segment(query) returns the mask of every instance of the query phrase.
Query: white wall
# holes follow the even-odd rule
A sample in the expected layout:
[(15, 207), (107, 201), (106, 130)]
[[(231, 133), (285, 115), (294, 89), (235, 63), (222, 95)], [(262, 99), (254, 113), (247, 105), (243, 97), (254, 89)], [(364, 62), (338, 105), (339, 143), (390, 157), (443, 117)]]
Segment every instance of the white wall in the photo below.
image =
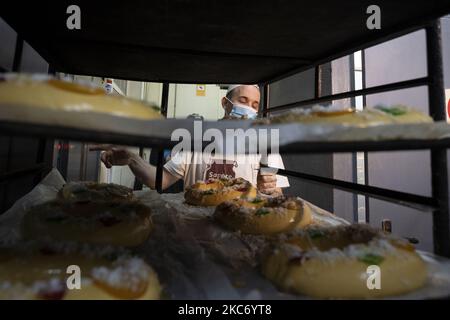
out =
[(207, 120), (216, 120), (223, 117), (224, 112), (221, 103), (221, 98), (226, 95), (226, 90), (221, 90), (219, 86), (215, 85), (206, 85), (205, 96), (198, 96), (197, 94), (196, 85), (188, 84), (178, 84), (174, 85), (171, 85), (169, 89), (170, 96), (169, 100), (168, 113), (168, 118), (185, 118), (189, 115), (195, 113), (202, 115)]

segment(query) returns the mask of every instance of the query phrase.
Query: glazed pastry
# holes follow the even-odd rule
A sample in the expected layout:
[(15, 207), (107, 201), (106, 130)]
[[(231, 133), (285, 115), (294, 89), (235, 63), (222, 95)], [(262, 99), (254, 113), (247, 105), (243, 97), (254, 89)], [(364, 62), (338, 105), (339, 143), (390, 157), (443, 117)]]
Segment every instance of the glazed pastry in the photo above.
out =
[[(414, 247), (405, 240), (386, 235), (380, 231), (371, 228), (366, 225), (357, 224), (353, 225), (325, 228), (309, 228), (305, 230), (295, 230), (279, 242), (271, 245), (264, 256), (262, 264), (262, 273), (281, 289), (285, 291), (317, 298), (362, 298), (383, 297), (404, 294), (419, 288), (425, 284), (427, 277), (427, 269), (424, 261), (416, 252)], [(379, 267), (380, 283), (379, 288), (368, 288), (369, 267), (374, 268)]]

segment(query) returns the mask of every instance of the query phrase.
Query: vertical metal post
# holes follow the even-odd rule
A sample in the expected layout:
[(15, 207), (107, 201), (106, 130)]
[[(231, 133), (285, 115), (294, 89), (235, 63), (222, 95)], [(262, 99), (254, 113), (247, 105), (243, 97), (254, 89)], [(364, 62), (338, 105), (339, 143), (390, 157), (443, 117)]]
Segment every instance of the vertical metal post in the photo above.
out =
[(12, 71), (15, 72), (19, 72), (20, 70), (22, 60), (23, 46), (24, 41), (22, 37), (19, 35), (17, 35), (15, 49), (13, 61)]
[[(48, 173), (52, 166), (51, 159), (53, 159), (54, 145), (55, 140), (51, 139), (44, 138), (40, 138), (39, 143), (38, 152), (36, 158), (36, 164), (43, 163), (49, 167), (39, 173), (37, 173), (33, 182), (36, 186), (44, 177)], [(52, 64), (49, 64), (48, 73), (49, 74), (54, 76), (56, 74), (56, 70), (54, 69)]]
[(268, 115), (269, 114), (265, 111), (269, 109), (269, 84), (263, 84), (265, 85), (260, 85), (260, 90), (262, 93), (261, 98), (261, 107), (259, 111), (260, 115), (263, 117), (267, 117)]
[(321, 65), (319, 65), (315, 67), (315, 85), (314, 90), (315, 88), (314, 95), (315, 100), (321, 96), (322, 89), (321, 87), (322, 83), (321, 81), (322, 75), (322, 70)]
[[(134, 181), (134, 185), (133, 189), (136, 190), (142, 190), (143, 186), (143, 183), (138, 179), (136, 177)], [(144, 154), (144, 149), (143, 147), (139, 147), (139, 157), (143, 158)]]
[[(351, 91), (355, 90), (356, 79), (355, 78), (355, 60), (354, 53), (349, 55), (349, 70), (350, 74), (349, 78), (350, 84), (350, 89)], [(351, 156), (352, 181), (352, 182), (357, 183), (357, 177), (358, 173), (357, 172), (357, 164), (358, 166), (357, 157), (357, 153), (352, 151)], [(358, 194), (355, 193), (352, 195), (353, 199), (353, 222), (358, 224), (359, 220), (359, 213), (358, 198)], [(352, 106), (356, 106), (356, 97), (352, 96), (350, 99), (350, 103)]]
[[(450, 228), (449, 205), (448, 169), (447, 162), (447, 149), (433, 149), (431, 152), (431, 169), (432, 195), (438, 202), (438, 209), (433, 212), (433, 230), (434, 250), (436, 254), (448, 257), (450, 257)], [(446, 115), (443, 72), (441, 36), (441, 28), (439, 20), (437, 20), (426, 27), (427, 62), (429, 82), (428, 88), (429, 106), (430, 114), (435, 121), (439, 121), (446, 120)]]
[[(364, 176), (365, 184), (368, 185), (370, 184), (369, 177), (369, 163), (368, 159), (369, 153), (366, 151), (364, 151)], [(365, 50), (361, 50), (361, 61), (362, 83), (362, 88), (365, 89), (366, 87), (366, 81), (365, 54)], [(365, 196), (365, 209), (366, 223), (370, 223), (370, 198), (367, 196)], [(362, 95), (363, 104), (363, 108), (367, 107), (366, 95)]]
[(79, 179), (80, 181), (84, 181), (86, 180), (87, 166), (88, 145), (89, 144), (83, 143), (81, 143), (80, 149), (81, 147), (80, 158), (80, 164)]
[[(36, 164), (40, 164), (45, 162), (45, 154), (47, 150), (47, 140), (43, 138), (44, 139), (39, 139), (38, 149), (36, 157)], [(43, 170), (43, 171), (36, 173), (36, 174), (33, 180), (33, 184), (36, 185), (41, 181), (43, 177), (47, 172), (47, 170)]]
[(68, 168), (69, 150), (69, 141), (67, 140), (58, 140), (59, 150), (58, 148), (57, 164), (57, 168), (59, 172), (63, 177), (66, 181), (67, 179)]
[[(158, 158), (156, 176), (155, 186), (157, 191), (162, 194), (162, 180), (163, 176), (164, 156), (164, 150), (165, 149), (161, 148), (157, 150), (158, 154)], [(161, 114), (165, 117), (167, 117), (168, 102), (169, 92), (169, 83), (165, 82), (166, 83), (163, 83), (162, 93), (161, 106)]]

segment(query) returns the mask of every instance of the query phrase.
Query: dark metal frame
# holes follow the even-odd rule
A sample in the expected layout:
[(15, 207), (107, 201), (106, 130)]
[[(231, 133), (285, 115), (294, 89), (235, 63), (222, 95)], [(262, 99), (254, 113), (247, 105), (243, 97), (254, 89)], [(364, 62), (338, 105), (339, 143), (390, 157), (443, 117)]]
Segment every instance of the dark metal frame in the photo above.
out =
[[(156, 190), (160, 193), (164, 192), (163, 191), (163, 167), (165, 163), (164, 154), (164, 148), (159, 148), (157, 149), (158, 155), (158, 159), (156, 171), (156, 179), (155, 184)], [(169, 92), (169, 87), (170, 87), (169, 83), (165, 82), (166, 83), (163, 83), (161, 103), (161, 114), (165, 117), (167, 117), (168, 104)]]
[[(34, 186), (42, 180), (43, 175), (48, 172), (51, 168), (45, 163), (46, 139), (44, 138), (39, 139), (39, 143), (34, 165), (16, 170), (11, 170), (11, 156), (13, 145), (13, 139), (14, 135), (10, 135), (8, 138), (8, 147), (7, 156), (6, 171), (0, 174), (0, 184), (6, 184), (11, 181), (17, 179), (30, 176), (34, 176), (33, 181)], [(19, 72), (21, 68), (23, 52), (24, 40), (20, 34), (17, 34), (12, 67), (11, 72)], [(1, 195), (0, 213), (4, 212), (7, 209), (5, 205), (6, 196), (6, 192), (4, 189)], [(5, 69), (1, 68), (1, 71), (5, 72)]]
[[(287, 170), (279, 170), (278, 173), (306, 180), (374, 198), (427, 211), (432, 211), (433, 217), (433, 236), (435, 253), (443, 256), (450, 257), (450, 228), (447, 153), (449, 146), (447, 139), (431, 142), (411, 141), (411, 149), (431, 149), (432, 197), (428, 197), (370, 186), (367, 180), (365, 185)], [(317, 93), (320, 85), (318, 76), (316, 76), (316, 93), (314, 98), (269, 108), (264, 100), (262, 112), (264, 116), (270, 113), (283, 111), (298, 107), (348, 98), (420, 86), (428, 86), (430, 114), (435, 121), (446, 120), (442, 57), (441, 34), (440, 22), (437, 20), (425, 25), (428, 73), (426, 77), (403, 81), (325, 96), (321, 96)], [(324, 148), (320, 148), (320, 143), (309, 144), (300, 142), (289, 146), (289, 152), (307, 152), (382, 151), (406, 150), (405, 145), (396, 141), (389, 141), (380, 143), (375, 142), (347, 143), (341, 143), (337, 149), (323, 143)], [(268, 91), (268, 85), (293, 74), (291, 72), (269, 81), (265, 84), (264, 92)], [(334, 56), (319, 63), (323, 63), (331, 61), (342, 56)], [(358, 49), (365, 49), (376, 43), (369, 43)], [(414, 28), (410, 32), (419, 30)]]
[[(445, 120), (445, 110), (442, 61), (441, 37), (439, 21), (429, 23), (421, 21), (414, 27), (402, 28), (374, 41), (358, 43), (301, 67), (261, 82), (263, 90), (261, 114), (265, 117), (267, 114), (303, 106), (336, 100), (420, 86), (428, 86), (429, 91), (430, 113), (435, 120)], [(425, 197), (366, 185), (360, 185), (356, 183), (336, 180), (285, 170), (280, 173), (319, 183), (395, 203), (432, 210), (433, 218), (433, 232), (435, 253), (450, 257), (450, 228), (447, 169), (447, 150), (450, 146), (450, 138), (440, 140), (414, 140), (341, 142), (337, 143), (323, 142), (298, 142), (280, 148), (280, 153), (315, 153), (404, 150), (413, 150), (424, 149), (431, 150), (432, 180), (432, 197)], [(428, 73), (426, 77), (325, 96), (320, 96), (320, 66), (335, 59), (414, 31), (425, 28), (427, 37), (427, 57)], [(170, 142), (164, 139), (146, 138), (113, 133), (72, 129), (69, 134), (66, 127), (35, 125), (25, 127), (21, 124), (2, 121), (0, 132), (17, 136), (33, 135), (39, 137), (55, 137), (72, 140), (120, 143), (139, 146), (153, 146), (159, 151), (156, 180), (156, 189), (162, 193), (163, 150), (172, 146)], [(314, 67), (316, 71), (316, 89), (314, 98), (271, 108), (269, 106), (270, 84), (294, 74)], [(35, 167), (5, 173), (0, 176), (0, 182), (16, 178), (33, 173), (43, 172), (42, 163), (37, 163)], [(18, 36), (14, 61), (14, 70), (18, 70), (21, 62), (20, 58), (23, 46), (23, 39)], [(169, 84), (164, 82), (161, 106), (161, 114), (167, 115)], [(64, 164), (67, 166), (67, 159), (61, 159)], [(36, 158), (41, 160), (40, 151)], [(62, 171), (67, 171), (63, 164)]]

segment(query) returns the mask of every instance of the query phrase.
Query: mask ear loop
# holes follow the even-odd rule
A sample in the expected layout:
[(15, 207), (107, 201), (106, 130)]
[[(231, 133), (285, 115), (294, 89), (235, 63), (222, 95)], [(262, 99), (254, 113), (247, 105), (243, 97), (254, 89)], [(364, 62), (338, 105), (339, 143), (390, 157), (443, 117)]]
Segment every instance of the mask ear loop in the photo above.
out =
[[(228, 102), (232, 103), (231, 104), (231, 108), (235, 107), (234, 106), (234, 103), (227, 97), (225, 95), (225, 99), (229, 101)], [(225, 107), (224, 108), (226, 111)]]
[(225, 95), (225, 99), (226, 99), (233, 105), (234, 105), (233, 101), (232, 101), (227, 97)]

